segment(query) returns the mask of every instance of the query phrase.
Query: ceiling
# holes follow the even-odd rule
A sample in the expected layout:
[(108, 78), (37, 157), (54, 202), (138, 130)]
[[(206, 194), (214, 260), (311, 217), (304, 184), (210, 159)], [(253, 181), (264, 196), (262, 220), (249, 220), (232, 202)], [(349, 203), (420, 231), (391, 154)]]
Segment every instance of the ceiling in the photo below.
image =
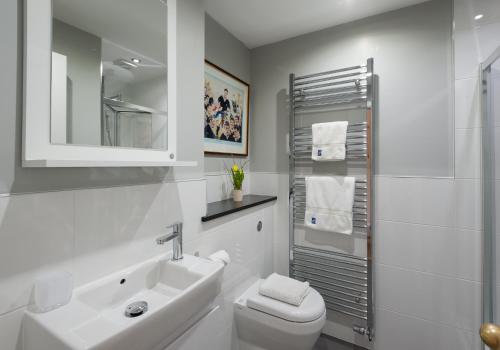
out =
[(333, 26), (423, 2), (428, 0), (206, 0), (207, 13), (241, 41), (249, 48), (253, 48)]

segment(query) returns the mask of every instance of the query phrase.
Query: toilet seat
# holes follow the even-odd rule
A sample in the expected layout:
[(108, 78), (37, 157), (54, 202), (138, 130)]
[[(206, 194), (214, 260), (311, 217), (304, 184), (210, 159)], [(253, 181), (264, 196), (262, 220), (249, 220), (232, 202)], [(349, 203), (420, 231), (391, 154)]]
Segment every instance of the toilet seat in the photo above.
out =
[(300, 323), (309, 322), (319, 319), (325, 312), (325, 305), (322, 297), (317, 291), (311, 288), (301, 304), (298, 306), (291, 305), (259, 294), (257, 284), (257, 288), (252, 288), (247, 296), (247, 307), (291, 322), (296, 322)]
[(326, 309), (323, 299), (319, 293), (312, 288), (300, 306), (294, 306), (260, 295), (258, 291), (262, 280), (257, 280), (238, 298), (234, 302), (234, 312), (240, 349), (251, 350), (312, 350), (326, 322)]

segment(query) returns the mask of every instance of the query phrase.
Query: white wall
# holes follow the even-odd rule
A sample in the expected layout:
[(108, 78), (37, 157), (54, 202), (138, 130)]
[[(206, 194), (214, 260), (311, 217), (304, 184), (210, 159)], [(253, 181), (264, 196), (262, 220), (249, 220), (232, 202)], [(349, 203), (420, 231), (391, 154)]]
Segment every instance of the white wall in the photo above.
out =
[[(500, 45), (500, 5), (499, 1), (481, 0), (455, 0), (455, 75), (456, 97), (456, 128), (457, 135), (456, 144), (459, 148), (461, 143), (465, 160), (469, 166), (463, 168), (463, 173), (468, 176), (474, 174), (472, 166), (476, 168), (478, 163), (476, 155), (481, 144), (482, 140), (481, 128), (485, 127), (480, 114), (481, 94), (481, 81), (478, 74), (480, 63), (485, 61)], [(494, 153), (499, 154), (498, 144), (500, 144), (498, 131), (494, 131)], [(492, 78), (494, 88), (498, 87), (498, 74), (493, 69)], [(496, 255), (500, 250), (500, 236), (497, 231), (496, 240)], [(498, 283), (500, 274), (497, 264), (492, 267), (496, 273)], [(500, 284), (496, 285), (497, 301), (500, 296)], [(474, 17), (479, 14), (484, 14), (483, 18), (475, 21)], [(498, 124), (494, 110), (495, 130), (498, 130)], [(498, 179), (498, 161), (493, 166), (496, 170), (496, 176)], [(500, 310), (497, 302), (496, 317), (498, 317)], [(496, 188), (498, 199), (499, 184), (497, 179)], [(490, 214), (499, 218), (498, 212)], [(498, 95), (498, 91), (494, 91), (494, 95)], [(492, 208), (484, 208), (485, 211)]]
[(375, 144), (377, 152), (375, 159), (376, 174), (390, 175), (447, 176), (453, 175), (452, 54), (451, 29), (452, 18), (450, 1), (431, 1), (425, 3), (301, 36), (252, 50), (253, 130), (251, 147), (252, 155), (252, 171), (268, 171), (287, 172), (286, 137), (288, 126), (287, 90), (289, 73), (300, 75), (364, 63), (369, 56), (374, 58), (374, 69), (379, 78), (379, 112), (375, 121), (376, 135)]
[[(198, 167), (186, 169), (151, 168), (133, 169), (122, 168), (112, 169), (24, 169), (20, 167), (22, 96), (22, 1), (10, 0), (2, 4), (0, 13), (1, 51), (0, 61), (5, 68), (0, 80), (2, 113), (0, 122), (0, 254), (0, 349), (5, 350), (22, 350), (21, 328), (23, 313), (30, 300), (30, 294), (34, 278), (44, 270), (63, 269), (73, 272), (77, 286), (169, 249), (155, 245), (155, 238), (164, 232), (165, 226), (176, 220), (182, 220), (184, 224), (186, 254), (198, 251), (203, 257), (219, 249), (227, 249), (234, 262), (225, 270), (223, 290), (217, 301), (220, 307), (208, 331), (220, 343), (213, 348), (230, 350), (233, 342), (232, 301), (254, 279), (268, 275), (272, 270), (272, 248), (273, 209), (271, 204), (203, 224), (199, 218), (205, 213), (207, 193), (214, 198), (222, 197), (221, 187), (214, 186), (207, 192), (207, 181), (204, 176), (204, 156), (202, 151), (203, 105), (192, 102), (201, 99), (203, 91), (203, 60), (205, 56), (205, 14), (202, 0), (178, 0), (178, 99), (179, 110), (178, 125), (180, 158), (198, 160)], [(219, 175), (210, 178), (220, 184), (226, 180)], [(264, 222), (264, 230), (256, 232), (257, 221)], [(190, 349), (199, 349), (201, 343), (197, 343)], [(189, 349), (189, 344), (184, 344), (183, 350)], [(196, 138), (196, 129), (201, 133)]]
[[(477, 332), (481, 316), (481, 237), (480, 150), (479, 131), (474, 128), (479, 117), (474, 104), (474, 88), (466, 84), (462, 90), (456, 80), (456, 95), (453, 89), (453, 58), (456, 63), (456, 75), (472, 48), (456, 36), (455, 52), (451, 51), (451, 3), (444, 1), (432, 1), (423, 4), (296, 38), (252, 50), (252, 82), (254, 94), (254, 128), (252, 150), (252, 193), (274, 192), (280, 194), (275, 210), (275, 269), (285, 274), (288, 268), (288, 228), (286, 224), (288, 214), (287, 201), (288, 183), (285, 135), (287, 128), (286, 98), (289, 72), (301, 74), (356, 63), (369, 56), (375, 56), (375, 70), (380, 79), (380, 111), (376, 133), (378, 140), (375, 156), (378, 161), (375, 189), (374, 265), (375, 273), (375, 342), (368, 345), (363, 337), (355, 336), (345, 319), (330, 312), (326, 332), (337, 337), (379, 350), (464, 349), (479, 349)], [(448, 101), (455, 99), (455, 121)], [(471, 78), (475, 71), (474, 66), (467, 68)]]
[[(257, 110), (258, 101), (254, 100), (252, 129), (260, 131), (255, 140), (277, 140), (265, 153), (252, 149), (257, 172), (251, 174), (250, 190), (256, 193), (280, 195), (279, 203), (268, 208), (251, 210), (250, 215), (237, 215), (203, 226), (199, 220), (206, 197), (219, 199), (225, 179), (215, 173), (207, 180), (219, 185), (210, 186), (203, 180), (205, 168), (201, 139), (187, 137), (179, 148), (180, 156), (200, 161), (198, 167), (174, 172), (170, 169), (20, 169), (20, 124), (22, 93), (22, 49), (22, 2), (8, 0), (0, 10), (1, 47), (0, 63), (5, 67), (14, 67), (3, 72), (0, 80), (2, 115), (0, 122), (0, 261), (0, 289), (5, 297), (0, 302), (0, 341), (3, 350), (20, 350), (20, 326), (24, 308), (28, 301), (30, 284), (36, 274), (43, 269), (63, 267), (75, 272), (79, 284), (160, 251), (153, 240), (169, 222), (181, 217), (186, 223), (186, 252), (200, 251), (203, 256), (219, 248), (227, 248), (237, 261), (226, 272), (226, 282), (219, 303), (225, 306), (210, 325), (215, 326), (208, 334), (222, 334), (214, 348), (227, 349), (232, 334), (230, 301), (249, 281), (270, 272), (269, 262), (272, 258), (276, 270), (287, 273), (288, 226), (286, 157), (282, 151), (284, 140), (266, 134), (267, 129), (255, 119), (270, 120), (272, 127), (281, 125), (274, 103)], [(437, 170), (422, 177), (378, 176), (376, 182), (375, 262), (376, 300), (376, 340), (374, 348), (379, 350), (474, 349), (479, 347), (477, 329), (479, 325), (481, 230), (479, 163), (480, 144), (476, 135), (480, 126), (474, 75), (479, 61), (498, 44), (499, 34), (497, 21), (475, 29), (470, 18), (471, 3), (478, 5), (481, 1), (455, 0), (455, 20), (462, 19), (464, 26), (457, 25), (455, 35), (455, 143), (447, 136), (443, 150), (455, 146), (455, 177), (436, 178)], [(202, 128), (202, 107), (191, 102), (202, 94), (204, 45), (204, 12), (200, 0), (181, 0), (179, 7), (180, 16), (179, 75), (179, 105), (182, 105), (179, 132), (191, 136), (193, 128)], [(309, 53), (307, 64), (315, 71), (330, 64), (329, 55), (315, 55), (336, 36), (332, 34)], [(283, 67), (277, 76), (278, 90), (273, 92), (272, 99), (286, 91), (289, 68), (283, 58)], [(266, 98), (267, 80), (254, 80), (252, 75), (252, 94)], [(254, 222), (263, 219), (266, 231), (255, 239)], [(274, 255), (261, 247), (270, 247), (268, 230), (273, 227)], [(335, 335), (346, 339), (353, 334), (346, 328), (337, 328)], [(366, 30), (383, 26), (375, 17), (367, 21), (372, 24)], [(402, 27), (393, 27), (394, 32), (404, 32), (406, 21), (394, 21)], [(438, 169), (450, 169), (448, 159)], [(31, 192), (39, 193), (14, 195), (9, 192)], [(115, 187), (137, 182), (144, 185)], [(434, 5), (428, 3), (415, 7), (419, 9)], [(57, 192), (40, 191), (81, 188)], [(178, 180), (161, 183), (168, 177)], [(236, 233), (234, 227), (246, 227)], [(197, 342), (190, 349), (200, 348)], [(431, 11), (424, 13), (434, 19)], [(401, 13), (412, 13), (410, 8)], [(90, 189), (97, 186), (105, 189)]]
[[(117, 186), (158, 183), (167, 180), (197, 178), (203, 177), (204, 169), (204, 157), (202, 151), (202, 139), (192, 136), (194, 130), (203, 130), (203, 104), (192, 103), (194, 98), (203, 94), (203, 67), (200, 63), (204, 57), (204, 8), (202, 2), (198, 0), (179, 1), (178, 10), (181, 20), (178, 24), (178, 62), (183, 62), (178, 67), (178, 105), (183, 107), (178, 109), (178, 127), (181, 134), (191, 136), (179, 138), (178, 150), (180, 159), (197, 160), (198, 167), (186, 169), (158, 168), (71, 168), (49, 169), (22, 168), (21, 164), (23, 76), (23, 1), (7, 0), (2, 2), (0, 14), (0, 31), (2, 35), (0, 41), (0, 63), (7, 68), (2, 71), (0, 102), (2, 109), (0, 121), (0, 194), (11, 193), (23, 193)], [(199, 90), (198, 96), (195, 90)]]
[[(202, 224), (200, 219), (205, 213), (206, 180), (200, 179), (149, 185), (68, 191), (0, 197), (0, 288), (2, 296), (0, 303), (0, 339), (2, 350), (22, 349), (20, 335), (23, 312), (29, 303), (34, 278), (43, 271), (56, 270), (65, 270), (73, 273), (76, 287), (145, 259), (171, 250), (170, 246), (157, 246), (155, 238), (166, 232), (165, 227), (178, 220), (184, 221), (184, 247), (187, 254), (199, 252), (201, 256), (206, 256), (220, 249), (226, 249), (232, 258), (232, 263), (225, 269), (223, 291), (219, 296), (217, 302), (221, 307), (217, 317), (222, 318), (212, 330), (217, 332), (220, 341), (231, 345), (232, 329), (232, 302), (244, 288), (257, 278), (267, 276), (272, 270), (272, 238), (273, 216), (272, 204)], [(258, 221), (262, 221), (264, 229), (259, 233), (256, 228)]]

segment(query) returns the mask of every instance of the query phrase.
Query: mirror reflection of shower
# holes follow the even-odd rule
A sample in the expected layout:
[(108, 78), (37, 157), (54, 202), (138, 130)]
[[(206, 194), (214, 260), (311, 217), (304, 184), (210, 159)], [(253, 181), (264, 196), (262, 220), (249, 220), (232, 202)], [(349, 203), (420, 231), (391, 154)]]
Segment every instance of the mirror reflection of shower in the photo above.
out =
[(166, 131), (167, 125), (167, 118), (166, 113), (149, 108), (122, 101), (117, 97), (113, 98), (103, 98), (102, 140), (102, 146), (108, 146), (159, 149), (165, 149), (167, 145)]
[(75, 144), (97, 146), (167, 149), (167, 26), (167, 6), (159, 1), (139, 2), (132, 0), (122, 0), (123, 6), (128, 9), (122, 16), (115, 16), (116, 9), (107, 2), (96, 0), (77, 1), (53, 0), (52, 43), (51, 132), (51, 142), (58, 144)]
[(107, 40), (103, 40), (103, 56), (107, 58), (102, 65), (102, 87), (103, 103), (101, 135), (102, 145), (107, 146), (158, 149), (166, 148), (167, 110), (166, 99), (162, 98), (167, 84), (165, 67), (161, 63), (120, 46)]

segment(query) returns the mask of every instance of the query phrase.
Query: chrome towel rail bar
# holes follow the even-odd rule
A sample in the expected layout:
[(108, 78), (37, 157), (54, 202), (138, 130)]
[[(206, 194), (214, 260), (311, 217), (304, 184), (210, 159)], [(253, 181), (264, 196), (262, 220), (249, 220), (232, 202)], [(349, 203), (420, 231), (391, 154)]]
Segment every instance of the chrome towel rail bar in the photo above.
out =
[(350, 73), (335, 75), (331, 75), (321, 78), (304, 81), (300, 81), (295, 83), (295, 86), (301, 86), (313, 83), (315, 83), (334, 80), (340, 79), (357, 76), (359, 80), (360, 79), (365, 79), (364, 74), (366, 73), (364, 72), (352, 72), (354, 73)]
[(300, 99), (309, 97), (313, 96), (324, 95), (328, 95), (335, 96), (343, 94), (348, 93), (358, 94), (363, 92), (367, 93), (367, 87), (366, 82), (361, 81), (359, 85), (337, 86), (337, 87), (318, 89), (320, 90), (307, 91), (307, 94), (305, 91), (299, 90), (293, 94), (293, 99)]
[[(323, 295), (328, 309), (343, 313), (347, 313), (351, 316), (365, 320), (367, 316), (368, 300), (367, 298), (369, 281), (366, 261), (364, 258), (348, 254), (336, 252), (329, 252), (322, 250), (306, 247), (294, 246), (294, 261), (292, 267), (295, 277), (301, 280), (307, 281)], [(325, 254), (337, 255), (337, 258), (332, 258)], [(351, 260), (364, 261), (366, 263), (357, 263)]]
[[(301, 281), (306, 281), (322, 295), (329, 310), (333, 311), (328, 318), (337, 313), (353, 318), (352, 330), (367, 337), (372, 341), (374, 321), (372, 263), (372, 173), (373, 151), (372, 125), (375, 100), (374, 88), (373, 59), (368, 59), (366, 64), (348, 67), (300, 76), (290, 75), (289, 85), (290, 123), (289, 136), (290, 148), (289, 163), (290, 167), (289, 190), (289, 275)], [(310, 175), (321, 176), (336, 176), (330, 172), (325, 174), (329, 162), (316, 162), (311, 159), (312, 147), (312, 133), (311, 124), (316, 116), (322, 116), (317, 122), (325, 122), (329, 112), (334, 120), (349, 120), (346, 138), (346, 158), (345, 166), (348, 173), (356, 173), (354, 200), (352, 216), (354, 230), (352, 239), (366, 239), (366, 256), (359, 256), (335, 249), (335, 233), (332, 233), (332, 242), (324, 249), (304, 245), (303, 234), (314, 234), (314, 231), (304, 225), (306, 202), (306, 190), (305, 177)], [(363, 121), (349, 119), (359, 118), (362, 112), (365, 117)], [(336, 161), (329, 164), (339, 164), (343, 161)], [(367, 172), (359, 173), (364, 167)], [(352, 109), (360, 112), (350, 113)], [(340, 117), (342, 111), (345, 117)]]
[(324, 75), (329, 75), (346, 71), (358, 69), (366, 69), (368, 65), (362, 64), (364, 65), (358, 65), (339, 69), (322, 72), (311, 74), (301, 76), (293, 77), (293, 80), (296, 81), (300, 80), (307, 79)]
[(313, 85), (303, 86), (293, 90), (295, 94), (295, 92), (302, 93), (302, 92), (306, 92), (310, 90), (315, 90), (323, 88), (325, 88), (333, 86), (340, 86), (352, 84), (358, 88), (360, 88), (361, 87), (362, 79), (357, 78), (359, 79), (349, 79), (337, 81), (332, 81), (328, 83), (317, 84)]

